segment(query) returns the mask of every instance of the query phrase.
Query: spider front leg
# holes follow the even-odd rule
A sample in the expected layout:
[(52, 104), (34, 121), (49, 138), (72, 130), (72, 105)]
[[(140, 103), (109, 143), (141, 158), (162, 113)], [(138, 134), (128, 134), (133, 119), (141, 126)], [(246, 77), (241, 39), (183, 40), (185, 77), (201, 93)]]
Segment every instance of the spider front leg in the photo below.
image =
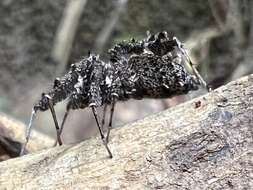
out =
[(57, 136), (57, 142), (60, 144), (58, 145), (62, 145), (61, 135), (60, 130), (57, 119), (56, 114), (54, 108), (53, 102), (51, 98), (52, 97), (48, 97), (49, 101), (49, 106), (51, 113), (52, 114), (55, 125)]
[(190, 57), (187, 52), (186, 49), (185, 49), (183, 44), (175, 37), (173, 37), (174, 42), (175, 42), (177, 47), (184, 56), (185, 56), (187, 64), (186, 62), (187, 65), (188, 63), (188, 67), (190, 67), (192, 69), (193, 73), (197, 78), (204, 88), (209, 92), (212, 90), (205, 81), (200, 74), (194, 65), (190, 58)]
[(21, 156), (25, 154), (25, 150), (27, 145), (30, 138), (31, 131), (33, 122), (35, 118), (36, 114), (36, 113), (38, 109), (34, 107), (32, 111), (31, 117), (27, 128), (26, 129), (26, 140), (24, 144), (23, 144), (21, 148), (20, 155)]
[(92, 111), (96, 121), (97, 126), (99, 130), (101, 138), (106, 149), (107, 149), (109, 156), (109, 158), (112, 158), (113, 157), (111, 152), (108, 146), (108, 142), (107, 142), (103, 133), (102, 129), (98, 120), (98, 116), (96, 108), (94, 105), (89, 106), (92, 108)]

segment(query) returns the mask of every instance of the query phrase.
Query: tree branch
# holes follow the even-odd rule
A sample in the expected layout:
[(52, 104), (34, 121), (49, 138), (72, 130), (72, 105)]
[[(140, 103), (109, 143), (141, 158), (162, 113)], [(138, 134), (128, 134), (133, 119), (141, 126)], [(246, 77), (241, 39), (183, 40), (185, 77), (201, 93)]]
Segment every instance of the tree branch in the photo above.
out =
[(107, 158), (107, 153), (98, 137), (73, 145), (66, 145), (61, 147), (51, 148), (43, 151), (6, 161), (0, 163), (0, 183), (2, 189), (232, 189), (250, 189), (253, 185), (253, 149), (253, 122), (252, 118), (253, 112), (253, 75), (240, 79), (198, 98), (162, 112), (143, 119), (123, 127), (113, 130), (110, 145), (114, 155), (113, 159)]

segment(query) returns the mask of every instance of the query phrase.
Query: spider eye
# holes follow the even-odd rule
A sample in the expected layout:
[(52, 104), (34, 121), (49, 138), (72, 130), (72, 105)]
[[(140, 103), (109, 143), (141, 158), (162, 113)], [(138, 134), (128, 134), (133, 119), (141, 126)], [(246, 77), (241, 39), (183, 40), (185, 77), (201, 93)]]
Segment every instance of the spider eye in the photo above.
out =
[(48, 99), (47, 98), (43, 98), (42, 101), (45, 105), (46, 104), (48, 103)]
[(59, 86), (60, 84), (60, 79), (58, 78), (56, 78), (54, 82), (53, 88), (54, 87), (55, 88)]
[(71, 71), (74, 71), (76, 69), (76, 65), (75, 64), (71, 64)]
[(41, 97), (42, 95), (41, 102), (43, 105), (48, 103), (48, 97), (44, 92), (43, 94), (42, 92)]
[(44, 95), (40, 101), (38, 106), (37, 107), (42, 111), (44, 111), (48, 109), (49, 101), (48, 97), (44, 94)]

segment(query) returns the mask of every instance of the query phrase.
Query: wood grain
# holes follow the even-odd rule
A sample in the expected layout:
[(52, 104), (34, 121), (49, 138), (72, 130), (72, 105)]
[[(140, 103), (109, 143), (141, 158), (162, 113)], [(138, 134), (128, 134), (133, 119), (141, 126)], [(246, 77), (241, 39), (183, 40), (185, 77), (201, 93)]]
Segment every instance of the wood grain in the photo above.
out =
[(51, 148), (18, 158), (8, 160), (0, 163), (0, 189), (129, 189), (249, 189), (253, 187), (253, 85), (253, 74), (228, 84), (203, 96), (157, 114), (148, 117), (131, 124), (113, 130), (109, 145), (114, 155), (113, 159), (107, 158), (107, 153), (99, 138), (95, 137), (77, 144)]

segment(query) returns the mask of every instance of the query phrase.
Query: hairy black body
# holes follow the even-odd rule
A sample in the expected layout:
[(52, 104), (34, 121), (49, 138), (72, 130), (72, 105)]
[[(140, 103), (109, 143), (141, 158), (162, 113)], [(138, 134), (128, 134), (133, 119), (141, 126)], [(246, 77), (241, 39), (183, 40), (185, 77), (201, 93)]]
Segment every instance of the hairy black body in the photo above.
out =
[[(44, 111), (50, 109), (52, 113), (57, 131), (57, 139), (59, 144), (62, 144), (60, 136), (66, 119), (70, 109), (83, 109), (88, 107), (92, 108), (96, 122), (100, 132), (101, 137), (108, 151), (110, 157), (112, 157), (108, 144), (109, 135), (112, 124), (112, 119), (115, 105), (117, 101), (125, 101), (131, 99), (156, 98), (169, 98), (176, 95), (185, 94), (192, 90), (197, 90), (201, 81), (195, 76), (188, 73), (183, 64), (187, 61), (188, 57), (185, 58), (185, 53), (183, 48), (176, 38), (169, 39), (166, 32), (162, 32), (155, 35), (150, 35), (142, 41), (131, 40), (130, 42), (123, 42), (114, 46), (109, 52), (110, 60), (104, 63), (97, 55), (91, 54), (76, 65), (73, 64), (67, 74), (61, 78), (56, 78), (54, 82), (53, 87), (50, 91), (43, 93), (41, 98), (38, 103), (34, 105), (34, 114), (37, 110)], [(60, 128), (59, 126), (53, 106), (64, 99), (68, 99), (67, 110)], [(105, 114), (107, 105), (111, 105), (110, 119), (107, 134), (105, 137), (103, 129)], [(105, 106), (103, 118), (101, 122), (98, 120), (96, 107)], [(28, 142), (31, 124), (31, 120), (27, 136), (27, 142)]]

